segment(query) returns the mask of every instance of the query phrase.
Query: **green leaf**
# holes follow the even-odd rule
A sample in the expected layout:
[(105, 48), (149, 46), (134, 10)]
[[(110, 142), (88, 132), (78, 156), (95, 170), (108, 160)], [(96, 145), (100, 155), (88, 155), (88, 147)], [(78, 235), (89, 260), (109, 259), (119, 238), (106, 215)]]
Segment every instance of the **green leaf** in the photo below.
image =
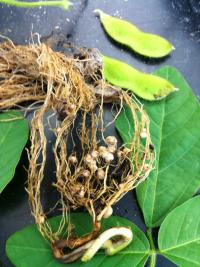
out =
[(162, 221), (170, 211), (190, 198), (198, 189), (200, 185), (200, 134), (200, 110), (198, 101), (187, 83), (181, 75), (176, 69), (169, 67), (163, 67), (157, 74), (167, 79), (175, 85), (180, 90), (158, 103), (145, 103), (145, 108), (151, 119), (151, 130), (152, 140), (156, 148), (157, 157), (156, 166), (156, 170), (152, 172), (149, 178), (145, 183), (138, 187), (137, 192), (137, 196), (144, 215), (146, 224), (151, 227), (159, 226)]
[(135, 69), (131, 66), (121, 61), (111, 58), (102, 55), (103, 63), (103, 74), (106, 80), (112, 84), (131, 91), (138, 96), (144, 99), (152, 101), (153, 100), (159, 100), (165, 97), (172, 92), (176, 90), (173, 84), (166, 80), (162, 78), (155, 75), (143, 73)]
[[(137, 197), (143, 213), (146, 225), (149, 227), (154, 227), (159, 226), (165, 217), (170, 211), (190, 198), (198, 189), (200, 185), (200, 132), (200, 110), (198, 101), (193, 94), (191, 89), (180, 73), (175, 69), (171, 67), (163, 67), (156, 74), (167, 79), (181, 90), (170, 95), (166, 98), (158, 102), (147, 102), (143, 101), (144, 106), (150, 118), (151, 122), (150, 128), (153, 144), (155, 145), (157, 161), (155, 170), (151, 172), (150, 176), (145, 182), (138, 186), (137, 191)], [(127, 115), (123, 125), (115, 124), (124, 139), (130, 128), (131, 120)], [(122, 116), (121, 121), (124, 120)]]
[(16, 167), (21, 156), (22, 151), (27, 141), (28, 137), (28, 124), (26, 120), (22, 116), (19, 112), (9, 111), (11, 112), (1, 113), (0, 116), (0, 194), (9, 182), (10, 182), (14, 175)]
[(176, 264), (181, 267), (200, 267), (200, 198), (199, 196), (189, 200), (169, 213), (163, 222), (160, 229), (158, 241), (159, 247), (161, 254), (168, 258)]
[(122, 110), (120, 115), (116, 121), (115, 126), (117, 129), (123, 141), (123, 143), (128, 145), (133, 140), (134, 130), (134, 123), (132, 113), (129, 107), (128, 106), (124, 106)]
[[(62, 267), (63, 265), (58, 262), (53, 258), (50, 246), (42, 237), (37, 230), (36, 225), (32, 225), (21, 230), (12, 235), (8, 240), (6, 246), (6, 251), (9, 258), (13, 264), (17, 267)], [(110, 267), (118, 265), (121, 267), (133, 266), (143, 267), (149, 255), (149, 244), (147, 239), (142, 231), (132, 223), (126, 219), (115, 216), (113, 216), (108, 219), (104, 220), (103, 225), (104, 230), (114, 226), (127, 226), (131, 228), (133, 232), (133, 242), (125, 249), (113, 256), (105, 256), (103, 251), (99, 251), (91, 261), (87, 263), (87, 267), (92, 267), (99, 266)], [(75, 213), (71, 215), (71, 223), (76, 224), (76, 231), (79, 236), (89, 232), (91, 229), (91, 219), (89, 215), (84, 213)], [(60, 218), (59, 216), (49, 220), (54, 229), (59, 226)], [(72, 266), (85, 266), (85, 264), (79, 261), (69, 265)]]
[(126, 21), (109, 15), (100, 10), (96, 10), (96, 12), (99, 16), (102, 24), (104, 28), (108, 35), (116, 41), (127, 46), (136, 52), (144, 56), (155, 58), (159, 58), (168, 55), (174, 48), (167, 40), (162, 37), (158, 35), (147, 33), (142, 31), (134, 25)]

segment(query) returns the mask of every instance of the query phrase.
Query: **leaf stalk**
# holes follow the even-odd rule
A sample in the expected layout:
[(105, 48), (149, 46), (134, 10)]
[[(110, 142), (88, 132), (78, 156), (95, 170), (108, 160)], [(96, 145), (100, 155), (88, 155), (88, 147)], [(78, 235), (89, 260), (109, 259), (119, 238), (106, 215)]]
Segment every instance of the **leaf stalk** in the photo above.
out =
[(42, 6), (54, 7), (58, 7), (62, 8), (66, 10), (68, 9), (70, 5), (73, 5), (67, 0), (56, 0), (40, 1), (26, 2), (26, 1), (8, 0), (0, 0), (0, 3), (2, 3), (13, 6), (23, 8), (34, 8)]
[(153, 239), (152, 234), (152, 229), (150, 228), (148, 229), (147, 230), (147, 236), (149, 240), (151, 250), (150, 259), (150, 267), (155, 267), (156, 265), (156, 256), (157, 254)]

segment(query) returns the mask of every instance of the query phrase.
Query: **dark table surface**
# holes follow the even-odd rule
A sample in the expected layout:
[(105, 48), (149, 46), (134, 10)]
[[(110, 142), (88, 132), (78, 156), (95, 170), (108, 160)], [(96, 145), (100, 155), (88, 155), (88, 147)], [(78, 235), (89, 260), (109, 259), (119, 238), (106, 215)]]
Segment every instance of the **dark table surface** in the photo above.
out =
[[(109, 0), (77, 0), (68, 12), (57, 8), (22, 9), (0, 5), (0, 34), (11, 38), (14, 42), (28, 44), (31, 40), (31, 33), (39, 33), (41, 37), (49, 36), (53, 31), (56, 33), (61, 33), (77, 46), (94, 47), (98, 48), (103, 54), (123, 60), (139, 69), (147, 72), (151, 72), (164, 65), (171, 65), (179, 69), (183, 74), (191, 86), (198, 97), (200, 96), (200, 62), (199, 58), (200, 50), (200, 2), (196, 0), (142, 0), (138, 1), (134, 0), (117, 0), (113, 1)], [(172, 55), (161, 61), (145, 60), (135, 56), (126, 49), (117, 45), (108, 39), (93, 12), (97, 7), (108, 13), (128, 20), (137, 25), (145, 31), (159, 34), (167, 38), (176, 48)], [(11, 234), (29, 224), (33, 223), (33, 218), (31, 217), (26, 194), (24, 188), (26, 180), (26, 174), (22, 165), (27, 165), (27, 161), (25, 153), (24, 153), (13, 180), (0, 196), (0, 267), (8, 267), (12, 266), (6, 257), (5, 252), (5, 243), (7, 239)], [(145, 225), (133, 193), (131, 192), (124, 197), (114, 208), (114, 213), (134, 221), (141, 229), (145, 231)], [(169, 267), (176, 266), (160, 256), (159, 255), (156, 266), (161, 267)], [(45, 193), (48, 194), (48, 188)]]

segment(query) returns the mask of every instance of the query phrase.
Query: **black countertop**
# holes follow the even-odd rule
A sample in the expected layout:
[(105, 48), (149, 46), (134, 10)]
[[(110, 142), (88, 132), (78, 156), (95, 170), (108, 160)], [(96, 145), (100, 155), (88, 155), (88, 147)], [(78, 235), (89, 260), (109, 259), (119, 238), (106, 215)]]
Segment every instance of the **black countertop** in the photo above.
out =
[[(11, 38), (13, 42), (27, 44), (31, 41), (31, 33), (38, 32), (42, 38), (49, 35), (53, 32), (61, 33), (77, 46), (94, 47), (98, 48), (103, 54), (120, 59), (146, 72), (151, 72), (164, 65), (171, 65), (179, 69), (183, 74), (191, 86), (198, 97), (200, 97), (200, 62), (199, 58), (200, 50), (200, 5), (199, 1), (187, 0), (117, 0), (113, 1), (109, 0), (77, 0), (68, 12), (57, 8), (21, 9), (4, 5), (0, 5), (0, 34)], [(145, 60), (140, 58), (132, 53), (127, 49), (112, 42), (105, 34), (93, 12), (97, 7), (108, 13), (128, 20), (138, 26), (145, 31), (162, 35), (170, 41), (176, 48), (172, 55), (162, 60)], [(33, 222), (33, 218), (31, 217), (26, 194), (24, 189), (26, 178), (26, 174), (23, 168), (23, 164), (27, 165), (27, 161), (25, 153), (24, 153), (13, 180), (0, 196), (0, 267), (8, 267), (12, 266), (6, 257), (5, 252), (5, 241), (14, 232)], [(117, 215), (123, 216), (135, 222), (141, 229), (145, 231), (145, 227), (143, 220), (133, 193), (131, 192), (124, 197), (115, 207), (114, 212)], [(157, 262), (157, 267), (171, 267), (175, 265), (159, 256)], [(48, 194), (48, 188), (45, 193)]]

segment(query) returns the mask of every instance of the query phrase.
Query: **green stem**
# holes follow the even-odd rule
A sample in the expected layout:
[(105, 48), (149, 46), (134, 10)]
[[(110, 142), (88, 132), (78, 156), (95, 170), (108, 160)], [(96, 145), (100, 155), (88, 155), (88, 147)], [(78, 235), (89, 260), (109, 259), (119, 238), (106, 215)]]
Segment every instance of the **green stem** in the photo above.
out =
[[(100, 234), (98, 238), (93, 242), (89, 248), (84, 254), (81, 259), (81, 261), (86, 262), (90, 260), (96, 253), (100, 248), (104, 248), (107, 255), (111, 255), (110, 256), (115, 254), (129, 245), (132, 240), (133, 236), (131, 229), (124, 227), (114, 227), (107, 230)], [(117, 241), (113, 241), (112, 238), (116, 236), (122, 236), (120, 237), (122, 238)]]
[(0, 0), (0, 3), (2, 3), (18, 7), (25, 8), (33, 8), (43, 6), (56, 7), (60, 7), (64, 9), (68, 9), (71, 4), (68, 0), (58, 0), (40, 1), (26, 2), (26, 1), (8, 0)]
[(150, 259), (150, 267), (155, 267), (156, 265), (156, 253), (152, 251)]
[(148, 228), (150, 229), (147, 229), (147, 236), (149, 240), (150, 244), (151, 252), (150, 263), (150, 267), (155, 267), (156, 265), (156, 253), (157, 255), (156, 250), (154, 243), (152, 235), (152, 229)]

